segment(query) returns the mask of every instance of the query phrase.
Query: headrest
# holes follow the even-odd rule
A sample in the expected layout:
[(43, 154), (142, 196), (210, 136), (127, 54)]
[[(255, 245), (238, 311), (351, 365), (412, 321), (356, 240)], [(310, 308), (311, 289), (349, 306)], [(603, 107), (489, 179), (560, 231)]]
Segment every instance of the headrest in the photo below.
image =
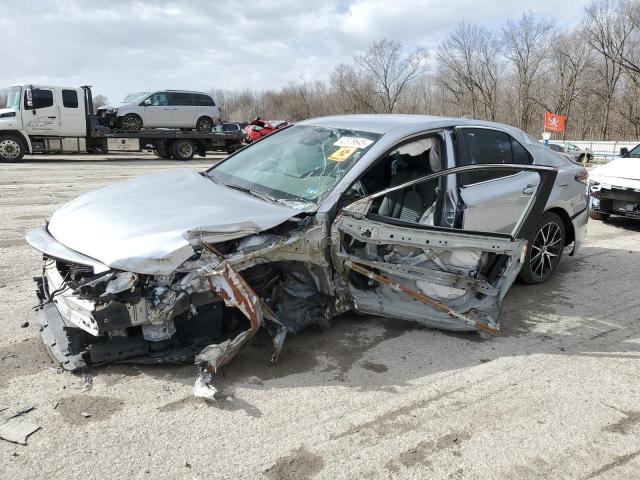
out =
[(428, 150), (429, 150), (429, 160), (431, 169), (433, 172), (437, 172), (441, 170), (440, 151), (440, 142), (438, 138), (433, 137), (423, 139), (414, 141), (401, 146), (393, 153), (404, 154), (413, 156), (417, 156)]

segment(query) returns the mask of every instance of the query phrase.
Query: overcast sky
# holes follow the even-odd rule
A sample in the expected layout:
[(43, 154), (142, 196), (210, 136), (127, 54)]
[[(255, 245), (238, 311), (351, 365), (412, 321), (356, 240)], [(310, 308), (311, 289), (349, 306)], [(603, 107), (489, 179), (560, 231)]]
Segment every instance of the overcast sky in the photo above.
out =
[(202, 90), (281, 87), (290, 81), (326, 79), (337, 63), (348, 61), (372, 42), (384, 37), (400, 41), (408, 47), (419, 45), (433, 51), (459, 21), (475, 22), (488, 27), (497, 27), (529, 10), (538, 15), (554, 19), (559, 26), (571, 26), (581, 18), (587, 0), (363, 0), (349, 1), (257, 0), (128, 1), (120, 0), (0, 0), (0, 41), (3, 63), (0, 73), (0, 85), (23, 83), (63, 85), (93, 85), (95, 93), (104, 94), (113, 102), (121, 100), (126, 93), (170, 88)]

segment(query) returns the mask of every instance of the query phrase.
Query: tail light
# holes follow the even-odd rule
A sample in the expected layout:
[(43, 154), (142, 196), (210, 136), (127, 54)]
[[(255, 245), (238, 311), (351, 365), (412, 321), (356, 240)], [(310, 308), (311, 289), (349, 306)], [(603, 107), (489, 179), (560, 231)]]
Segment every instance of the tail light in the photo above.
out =
[(584, 184), (588, 184), (588, 177), (589, 175), (587, 169), (583, 167), (577, 174), (576, 172), (575, 179), (579, 182), (580, 182)]

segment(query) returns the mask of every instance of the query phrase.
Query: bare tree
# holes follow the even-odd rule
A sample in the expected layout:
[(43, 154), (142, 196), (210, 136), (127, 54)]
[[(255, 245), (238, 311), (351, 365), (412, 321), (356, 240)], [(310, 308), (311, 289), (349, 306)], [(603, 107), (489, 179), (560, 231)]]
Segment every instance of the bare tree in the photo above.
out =
[(497, 113), (497, 101), (499, 80), (504, 68), (504, 64), (500, 56), (501, 47), (498, 37), (493, 33), (482, 27), (472, 24), (461, 23), (439, 48), (437, 57), (440, 69), (440, 78), (443, 85), (460, 100), (467, 96), (471, 106), (471, 114), (475, 117), (480, 115), (495, 121)]
[(108, 105), (109, 101), (107, 97), (99, 94), (92, 97), (94, 111), (103, 106)]
[(355, 58), (355, 62), (368, 77), (368, 81), (379, 106), (378, 110), (384, 113), (393, 113), (398, 102), (409, 86), (416, 81), (425, 70), (428, 53), (418, 46), (413, 52), (406, 55), (403, 52), (401, 43), (385, 39), (372, 43), (364, 55)]
[(523, 14), (518, 22), (508, 21), (503, 30), (503, 37), (505, 53), (515, 72), (517, 99), (517, 110), (518, 114), (517, 125), (524, 130), (529, 130), (532, 126), (533, 116), (535, 105), (533, 98), (535, 84), (538, 79), (551, 46), (551, 36), (553, 25), (552, 21), (538, 20), (530, 12)]

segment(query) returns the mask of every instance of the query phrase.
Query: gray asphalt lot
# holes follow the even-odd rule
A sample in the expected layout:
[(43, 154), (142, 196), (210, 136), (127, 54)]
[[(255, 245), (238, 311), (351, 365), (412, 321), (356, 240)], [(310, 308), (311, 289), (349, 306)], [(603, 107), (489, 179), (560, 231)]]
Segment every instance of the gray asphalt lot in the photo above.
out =
[(0, 164), (0, 411), (0, 417), (19, 405), (34, 405), (34, 410), (24, 415), (42, 427), (23, 446), (0, 440), (0, 478), (142, 478), (232, 479), (452, 478), (456, 479), (573, 478), (640, 478), (640, 298), (640, 222), (618, 219), (590, 222), (587, 242), (576, 257), (564, 257), (555, 278), (542, 286), (515, 285), (505, 299), (501, 316), (503, 337), (442, 332), (395, 320), (346, 315), (325, 331), (311, 329), (287, 339), (279, 364), (269, 365), (271, 350), (267, 335), (260, 335), (215, 379), (222, 400), (209, 404), (191, 397), (196, 368), (190, 365), (163, 367), (119, 365), (92, 369), (87, 376), (57, 371), (41, 344), (32, 308), (36, 303), (32, 278), (40, 273), (41, 258), (24, 240), (25, 232), (43, 222), (59, 205), (81, 193), (134, 175), (174, 168), (206, 168), (214, 158), (187, 162), (161, 161), (147, 155), (53, 159), (37, 157), (18, 164)]

